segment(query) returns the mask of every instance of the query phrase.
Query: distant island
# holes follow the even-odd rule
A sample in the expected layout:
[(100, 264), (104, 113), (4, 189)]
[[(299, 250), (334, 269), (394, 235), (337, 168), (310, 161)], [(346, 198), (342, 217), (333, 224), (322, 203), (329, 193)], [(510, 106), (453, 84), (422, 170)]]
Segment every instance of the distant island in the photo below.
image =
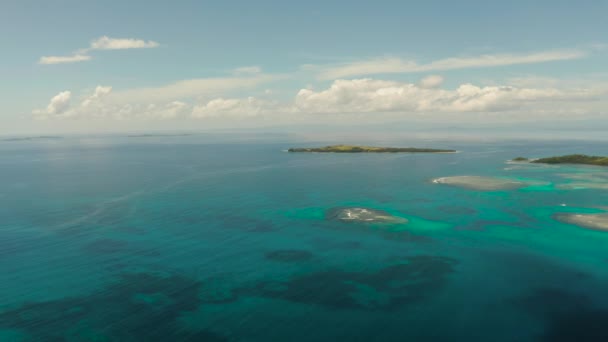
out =
[(139, 134), (127, 135), (128, 138), (141, 138), (162, 137), (181, 137), (194, 135), (190, 133), (166, 134), (156, 133), (145, 133), (143, 134)]
[[(608, 157), (598, 156), (591, 156), (580, 154), (572, 154), (574, 155), (569, 155), (550, 157), (531, 160), (529, 161), (533, 163), (554, 164), (582, 164), (587, 165), (608, 166)], [(517, 161), (524, 161), (528, 159), (519, 157), (512, 160)]]
[(357, 145), (332, 145), (328, 146), (315, 148), (289, 148), (287, 152), (317, 152), (326, 153), (330, 152), (337, 153), (453, 153), (457, 150), (445, 149), (415, 148), (407, 147), (408, 148), (386, 147), (356, 146)]
[(42, 140), (53, 140), (62, 139), (62, 137), (58, 136), (26, 136), (24, 137), (14, 137), (0, 138), (0, 141), (9, 142), (27, 141)]

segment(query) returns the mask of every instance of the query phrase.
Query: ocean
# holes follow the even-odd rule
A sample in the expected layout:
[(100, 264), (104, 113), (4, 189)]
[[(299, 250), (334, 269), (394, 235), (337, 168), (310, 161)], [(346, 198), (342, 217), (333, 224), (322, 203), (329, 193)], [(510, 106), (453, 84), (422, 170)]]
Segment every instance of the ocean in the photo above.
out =
[[(0, 141), (0, 341), (608, 341), (608, 233), (557, 220), (564, 213), (602, 213), (608, 211), (608, 167), (509, 163), (514, 156), (539, 157), (577, 153), (607, 155), (605, 143), (588, 141), (394, 141), (389, 145), (457, 149), (458, 154), (332, 154), (284, 152), (289, 147), (323, 146), (329, 142), (277, 138), (227, 141), (200, 136), (153, 136), (45, 139)], [(432, 182), (438, 177), (480, 176), (529, 182), (526, 187), (488, 191)], [(331, 209), (352, 207), (380, 210), (409, 222), (394, 224), (333, 221), (327, 214)]]

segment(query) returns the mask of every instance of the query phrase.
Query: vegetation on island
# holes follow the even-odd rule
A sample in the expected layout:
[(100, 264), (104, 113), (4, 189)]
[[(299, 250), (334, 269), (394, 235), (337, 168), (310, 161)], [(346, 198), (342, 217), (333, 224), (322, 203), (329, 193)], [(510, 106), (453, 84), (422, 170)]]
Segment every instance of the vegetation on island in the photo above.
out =
[(589, 165), (608, 166), (608, 157), (598, 156), (591, 156), (580, 154), (575, 154), (571, 155), (559, 156), (554, 157), (542, 158), (531, 161), (534, 163), (555, 164), (582, 164)]
[(550, 157), (535, 159), (530, 159), (523, 157), (517, 157), (512, 159), (512, 161), (516, 161), (523, 162), (527, 161), (532, 163), (555, 164), (580, 164), (591, 165), (608, 166), (608, 157), (598, 156), (591, 156), (580, 154), (573, 154), (569, 155)]
[(356, 146), (357, 145), (331, 145), (329, 146), (314, 148), (289, 148), (287, 152), (324, 152), (347, 153), (396, 153), (400, 152), (413, 153), (445, 153), (456, 152), (455, 150), (447, 149), (416, 148), (406, 147), (408, 148), (386, 147)]
[(525, 161), (529, 161), (529, 159), (524, 157), (517, 157), (513, 159), (512, 160), (512, 161), (521, 162)]

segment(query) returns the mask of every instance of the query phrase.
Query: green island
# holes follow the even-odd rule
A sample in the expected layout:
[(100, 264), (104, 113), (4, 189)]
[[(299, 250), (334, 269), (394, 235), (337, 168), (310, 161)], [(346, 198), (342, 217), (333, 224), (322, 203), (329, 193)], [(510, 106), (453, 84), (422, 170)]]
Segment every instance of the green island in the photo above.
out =
[(448, 149), (415, 148), (407, 147), (408, 148), (386, 147), (374, 147), (368, 146), (346, 145), (332, 145), (328, 146), (315, 148), (289, 148), (287, 152), (317, 152), (349, 153), (400, 153), (398, 152), (407, 153), (453, 153), (457, 151)]
[(537, 159), (530, 161), (533, 163), (556, 164), (582, 164), (587, 165), (608, 166), (608, 157), (598, 156), (591, 156), (580, 154), (575, 154), (571, 155), (551, 157)]

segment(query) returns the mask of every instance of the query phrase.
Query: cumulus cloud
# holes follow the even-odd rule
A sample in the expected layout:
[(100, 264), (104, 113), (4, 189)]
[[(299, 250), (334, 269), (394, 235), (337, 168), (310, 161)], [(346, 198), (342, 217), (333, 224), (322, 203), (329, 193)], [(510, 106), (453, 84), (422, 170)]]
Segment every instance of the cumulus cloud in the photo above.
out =
[(430, 75), (420, 80), (419, 85), (422, 88), (435, 88), (439, 87), (443, 84), (444, 80), (443, 76), (437, 75)]
[(555, 89), (543, 89), (519, 88), (508, 86), (488, 86), (482, 87), (469, 84), (464, 84), (453, 90), (422, 87), (414, 84), (368, 79), (357, 79), (353, 80), (337, 80), (327, 89), (320, 91), (315, 91), (308, 89), (301, 89), (296, 96), (295, 105), (299, 111), (309, 113), (356, 113), (389, 112), (492, 112), (509, 110), (521, 107), (527, 104), (548, 101), (583, 98), (589, 98), (593, 95), (587, 91), (571, 92), (565, 92)]
[(607, 87), (568, 87), (521, 85), (477, 85), (465, 83), (455, 88), (442, 88), (443, 77), (436, 75), (428, 76), (416, 83), (410, 83), (366, 78), (334, 81), (328, 88), (317, 90), (310, 88), (300, 89), (292, 99), (279, 102), (263, 97), (225, 97), (230, 93), (253, 89), (263, 83), (276, 79), (273, 75), (260, 74), (253, 76), (185, 80), (154, 88), (139, 88), (117, 91), (108, 86), (99, 86), (76, 97), (69, 91), (63, 91), (52, 97), (45, 108), (32, 111), (36, 117), (85, 119), (89, 118), (126, 119), (248, 118), (253, 117), (280, 119), (308, 120), (310, 114), (368, 114), (370, 119), (386, 115), (393, 118), (417, 113), (426, 114), (436, 113), (435, 117), (459, 113), (479, 113), (483, 115), (496, 112), (507, 112), (506, 118), (517, 113), (531, 117), (530, 112), (545, 115), (552, 112), (580, 114), (600, 108), (608, 91)]
[[(118, 91), (109, 86), (98, 86), (94, 89), (87, 91), (77, 99), (69, 103), (73, 93), (68, 91), (59, 93), (52, 98), (47, 108), (32, 111), (37, 117), (54, 118), (89, 118), (94, 117), (103, 118), (134, 118), (138, 117), (172, 119), (170, 118), (189, 117), (193, 113), (200, 117), (205, 116), (213, 116), (215, 112), (230, 115), (250, 113), (253, 115), (266, 109), (268, 101), (251, 98), (237, 101), (229, 99), (219, 98), (223, 94), (253, 88), (264, 83), (270, 82), (281, 78), (281, 76), (261, 74), (239, 77), (207, 78), (183, 80), (157, 87), (143, 88), (135, 88)], [(195, 105), (201, 98), (216, 98), (216, 100), (208, 101), (203, 104)], [(194, 106), (198, 108), (193, 111)]]
[(97, 86), (92, 93), (82, 96), (80, 100), (73, 104), (71, 102), (71, 92), (67, 91), (62, 92), (53, 97), (46, 109), (38, 110), (34, 110), (33, 113), (37, 118), (56, 119), (63, 119), (67, 118), (80, 119), (102, 118), (103, 119), (172, 119), (188, 116), (191, 111), (191, 105), (180, 101), (172, 101), (164, 104), (150, 103), (116, 103), (112, 98), (112, 87), (106, 86)]
[(66, 114), (69, 110), (72, 95), (70, 91), (62, 91), (56, 95), (51, 98), (49, 103), (45, 109), (37, 109), (33, 111), (34, 116), (38, 118), (59, 117), (66, 116)]
[(70, 106), (71, 92), (69, 91), (63, 91), (58, 94), (51, 99), (46, 109), (46, 113), (53, 115), (60, 115), (65, 113)]
[(130, 49), (153, 48), (161, 46), (158, 42), (152, 41), (151, 40), (147, 41), (139, 39), (127, 38), (111, 38), (107, 36), (103, 36), (94, 40), (90, 44), (90, 49), (95, 50), (107, 50)]
[(83, 100), (81, 105), (84, 107), (90, 107), (96, 105), (97, 105), (107, 96), (112, 92), (112, 87), (97, 86), (93, 94)]
[(325, 67), (306, 66), (307, 69), (316, 69), (318, 72), (318, 78), (325, 80), (330, 80), (355, 76), (360, 76), (380, 74), (424, 72), (459, 69), (504, 66), (520, 64), (530, 64), (564, 60), (570, 60), (583, 58), (588, 54), (584, 51), (580, 50), (560, 50), (558, 51), (548, 51), (526, 54), (506, 54), (484, 55), (469, 57), (455, 57), (438, 60), (423, 64), (410, 60), (405, 60), (398, 58), (379, 58)]
[(115, 114), (111, 111), (115, 111), (118, 109), (108, 104), (107, 100), (112, 92), (112, 87), (108, 86), (97, 86), (91, 95), (84, 96), (78, 107), (71, 108), (70, 112), (70, 116), (81, 117), (103, 117)]
[(91, 56), (82, 54), (76, 54), (71, 56), (44, 56), (39, 59), (39, 64), (48, 65), (53, 64), (72, 63), (86, 61), (93, 59)]
[(82, 100), (79, 104), (75, 106), (71, 104), (72, 94), (70, 91), (64, 91), (52, 97), (46, 109), (40, 110), (34, 110), (34, 114), (39, 117), (48, 118), (64, 118), (77, 116), (85, 111), (92, 113), (103, 107), (101, 102), (105, 96), (111, 92), (111, 87), (98, 86), (92, 94), (85, 97)]
[(274, 109), (274, 103), (252, 97), (242, 99), (238, 98), (232, 98), (228, 99), (220, 98), (214, 99), (206, 103), (193, 107), (192, 116), (196, 118), (205, 118), (223, 116), (243, 117), (244, 116), (256, 116)]
[(184, 102), (178, 101), (172, 101), (164, 106), (164, 107), (157, 111), (156, 115), (151, 116), (156, 116), (163, 119), (172, 119), (185, 116), (189, 111), (191, 107), (190, 105)]

